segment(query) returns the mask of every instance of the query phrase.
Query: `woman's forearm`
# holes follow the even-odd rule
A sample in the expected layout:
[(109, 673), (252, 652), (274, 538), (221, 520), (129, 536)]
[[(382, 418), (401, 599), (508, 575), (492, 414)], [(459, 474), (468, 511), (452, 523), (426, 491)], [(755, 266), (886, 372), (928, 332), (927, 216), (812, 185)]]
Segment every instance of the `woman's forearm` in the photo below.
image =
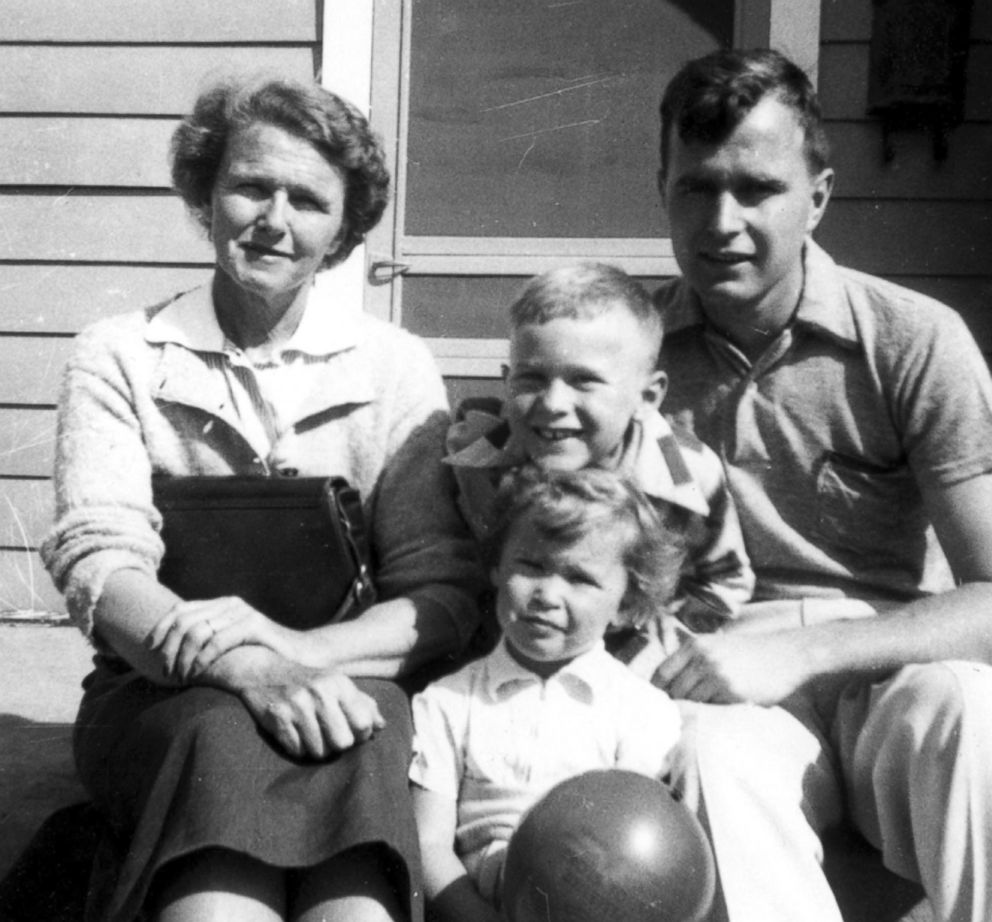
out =
[(461, 642), (446, 606), (431, 599), (406, 597), (378, 603), (356, 619), (312, 630), (298, 637), (297, 652), (292, 658), (313, 669), (336, 668), (353, 677), (396, 678), (440, 657), (457, 651)]
[[(432, 599), (407, 597), (378, 603), (356, 619), (303, 632), (285, 632), (293, 638), (288, 644), (278, 644), (279, 650), (265, 649), (256, 643), (230, 649), (194, 681), (214, 685), (238, 692), (253, 682), (253, 677), (261, 668), (268, 676), (284, 660), (287, 671), (296, 666), (322, 671), (338, 670), (353, 677), (395, 678), (458, 649), (460, 640), (447, 607)], [(159, 684), (179, 684), (166, 673), (170, 664), (149, 642), (153, 629), (179, 601), (176, 595), (141, 571), (127, 569), (114, 572), (108, 579), (96, 608), (95, 627), (101, 640), (146, 677)]]
[(148, 646), (147, 639), (153, 628), (179, 600), (176, 595), (143, 572), (135, 569), (122, 569), (114, 572), (107, 579), (94, 613), (94, 631), (98, 638), (144, 676), (159, 684), (177, 684), (167, 678), (162, 657)]
[[(157, 684), (168, 685), (182, 684), (178, 678), (170, 677), (167, 660), (162, 656), (161, 649), (152, 647), (149, 638), (154, 628), (180, 600), (174, 593), (140, 570), (122, 569), (111, 574), (105, 585), (95, 611), (95, 627), (100, 639), (144, 676)], [(293, 671), (295, 667), (271, 650), (255, 645), (236, 647), (225, 653), (208, 669), (193, 680), (194, 684), (208, 684), (238, 693), (255, 684), (266, 682)]]

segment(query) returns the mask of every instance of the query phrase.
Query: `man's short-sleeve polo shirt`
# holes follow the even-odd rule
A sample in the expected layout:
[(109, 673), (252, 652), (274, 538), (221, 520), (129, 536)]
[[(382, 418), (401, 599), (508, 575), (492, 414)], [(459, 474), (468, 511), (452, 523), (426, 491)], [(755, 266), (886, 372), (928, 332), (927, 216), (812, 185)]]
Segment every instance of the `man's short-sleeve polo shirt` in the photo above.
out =
[(992, 384), (983, 358), (960, 317), (949, 308), (906, 289), (837, 265), (811, 241), (806, 247), (804, 293), (793, 321), (753, 365), (732, 343), (707, 324), (697, 300), (680, 278), (665, 284), (655, 296), (665, 315), (667, 332), (661, 361), (670, 378), (665, 411), (689, 424), (721, 456), (742, 523), (746, 543), (758, 580), (755, 599), (845, 595), (864, 599), (899, 601), (950, 588), (953, 581), (923, 507), (921, 488), (948, 486), (992, 471)]

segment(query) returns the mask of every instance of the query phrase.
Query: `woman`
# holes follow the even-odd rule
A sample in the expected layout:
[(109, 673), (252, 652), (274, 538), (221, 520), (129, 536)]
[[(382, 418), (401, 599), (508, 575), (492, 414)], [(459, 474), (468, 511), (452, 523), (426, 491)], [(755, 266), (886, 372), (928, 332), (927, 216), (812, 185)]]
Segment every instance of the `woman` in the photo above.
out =
[[(425, 346), (410, 335), (321, 296), (315, 273), (343, 261), (381, 217), (390, 183), (380, 148), (361, 114), (322, 88), (270, 81), (222, 85), (203, 94), (173, 138), (173, 180), (178, 191), (207, 230), (217, 255), (213, 283), (150, 309), (102, 321), (81, 334), (67, 371), (60, 411), (56, 468), (57, 522), (41, 553), (72, 614), (99, 650), (77, 719), (75, 745), (79, 773), (114, 831), (97, 857), (99, 891), (91, 895), (91, 917), (124, 922), (144, 913), (157, 920), (382, 920), (417, 916), (415, 833), (405, 790), (410, 735), (406, 699), (389, 680), (463, 647), (474, 628), (478, 573), (440, 462), (447, 416), (444, 388)], [(354, 620), (299, 632), (277, 624), (236, 598), (181, 601), (155, 577), (162, 550), (151, 475), (342, 475), (360, 490), (370, 530), (380, 601)]]

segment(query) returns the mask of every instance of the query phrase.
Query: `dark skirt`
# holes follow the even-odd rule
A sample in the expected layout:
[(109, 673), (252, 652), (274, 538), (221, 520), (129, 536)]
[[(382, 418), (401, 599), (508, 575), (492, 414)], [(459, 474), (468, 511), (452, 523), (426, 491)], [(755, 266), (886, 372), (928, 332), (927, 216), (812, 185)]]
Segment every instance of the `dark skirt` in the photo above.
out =
[(231, 849), (282, 869), (313, 867), (354, 846), (380, 845), (384, 863), (401, 899), (407, 900), (412, 920), (422, 919), (417, 839), (407, 783), (412, 731), (407, 698), (395, 684), (380, 680), (357, 680), (358, 687), (375, 698), (388, 725), (371, 740), (323, 762), (296, 760), (283, 753), (259, 728), (237, 696), (212, 688), (165, 689), (129, 671), (121, 675), (100, 667), (88, 679), (75, 730), (75, 755), (81, 778), (108, 821), (109, 832), (97, 853), (87, 915), (89, 922), (129, 922), (138, 917), (156, 871), (170, 861), (208, 847)]

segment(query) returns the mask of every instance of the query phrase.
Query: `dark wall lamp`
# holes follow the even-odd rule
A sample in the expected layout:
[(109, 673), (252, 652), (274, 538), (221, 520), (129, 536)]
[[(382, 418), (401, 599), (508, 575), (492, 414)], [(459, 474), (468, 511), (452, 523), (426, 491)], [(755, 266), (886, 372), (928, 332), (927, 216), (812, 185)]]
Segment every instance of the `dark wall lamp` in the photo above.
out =
[(869, 114), (880, 120), (882, 131), (884, 161), (889, 162), (896, 156), (891, 133), (905, 129), (930, 130), (933, 142), (933, 156), (940, 162), (948, 155), (948, 131), (963, 120), (967, 60), (972, 0), (874, 0), (868, 95)]

